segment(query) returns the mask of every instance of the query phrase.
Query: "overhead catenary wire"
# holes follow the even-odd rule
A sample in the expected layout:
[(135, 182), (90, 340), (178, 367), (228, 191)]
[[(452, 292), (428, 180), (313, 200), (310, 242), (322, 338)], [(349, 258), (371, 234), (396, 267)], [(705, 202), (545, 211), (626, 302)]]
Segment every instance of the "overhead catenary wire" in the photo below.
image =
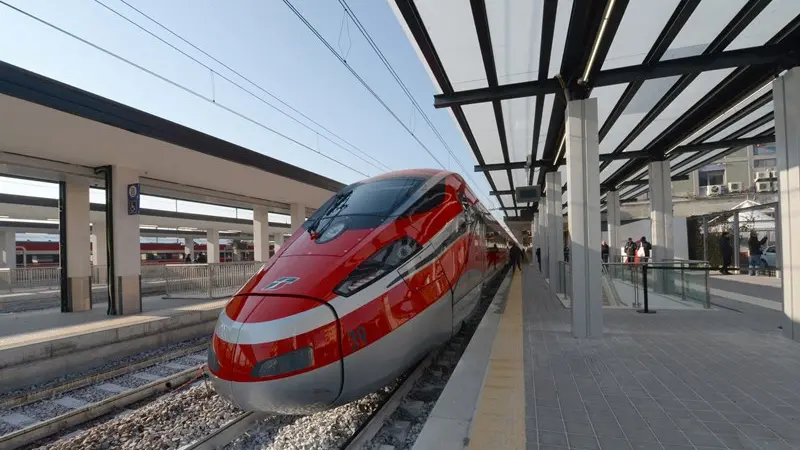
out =
[(452, 158), (461, 169), (466, 177), (475, 185), (477, 184), (463, 165), (460, 160), (454, 153), (449, 145), (436, 127), (411, 93), (407, 87), (366, 29), (361, 23), (359, 19), (350, 7), (346, 0), (338, 0), (344, 10), (346, 15), (349, 16), (368, 43), (412, 103), (413, 107), (417, 110), (434, 133)]
[(390, 114), (417, 142), (436, 162), (442, 169), (447, 169), (444, 165), (423, 142), (419, 139), (385, 102), (382, 97), (375, 92), (351, 66), (346, 61), (305, 17), (287, 0), (282, 0), (292, 11), (306, 26), (351, 73), (362, 85)]
[(271, 132), (285, 139), (322, 156), (327, 159), (352, 171), (367, 177), (370, 176), (314, 149), (258, 121), (236, 111), (202, 94), (165, 77), (132, 61), (87, 40), (17, 7), (8, 3), (4, 0), (0, 0), (0, 4), (53, 29), (73, 38), (95, 49), (146, 73), (189, 94), (204, 100), (259, 127)]
[[(363, 151), (293, 107), (250, 79), (197, 46), (145, 13), (123, 0), (118, 0), (126, 5), (158, 26), (223, 67), (241, 78), (259, 90), (337, 138), (373, 161), (374, 164), (329, 138), (323, 135), (323, 138), (365, 163), (380, 171), (391, 170), (388, 166), (376, 160)], [(179, 48), (108, 5), (100, 0), (93, 0), (98, 4), (191, 60), (201, 66), (211, 71), (212, 81), (212, 90), (214, 90), (213, 78), (215, 74), (247, 94), (304, 127), (315, 133), (319, 134), (319, 132), (301, 121), (272, 104), (265, 99)], [(211, 99), (216, 103), (216, 97)]]

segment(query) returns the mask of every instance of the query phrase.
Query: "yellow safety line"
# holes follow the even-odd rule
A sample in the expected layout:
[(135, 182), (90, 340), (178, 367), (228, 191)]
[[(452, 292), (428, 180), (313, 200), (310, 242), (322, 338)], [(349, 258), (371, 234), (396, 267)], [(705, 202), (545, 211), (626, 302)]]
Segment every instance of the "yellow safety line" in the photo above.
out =
[(515, 274), (512, 280), (504, 313), (499, 323), (497, 334), (494, 341), (486, 376), (473, 423), (469, 448), (479, 450), (503, 450), (507, 449), (524, 450), (526, 433), (525, 426), (525, 394), (523, 350), (522, 285), (521, 274)]

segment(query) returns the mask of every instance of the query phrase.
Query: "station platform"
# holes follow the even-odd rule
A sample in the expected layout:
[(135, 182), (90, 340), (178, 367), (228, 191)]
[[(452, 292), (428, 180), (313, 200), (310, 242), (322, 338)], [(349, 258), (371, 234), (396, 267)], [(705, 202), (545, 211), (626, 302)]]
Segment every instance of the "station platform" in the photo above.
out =
[[(782, 312), (716, 297), (714, 301), (725, 307), (713, 311), (667, 310), (648, 315), (622, 309), (603, 309), (605, 333), (601, 339), (574, 339), (570, 331), (570, 313), (550, 291), (536, 269), (526, 266), (523, 274), (516, 272), (504, 301), (495, 299), (494, 320), (487, 313), (413, 448), (466, 449), (614, 449), (800, 449), (800, 344), (781, 337)], [(493, 333), (482, 332), (496, 319)], [(485, 352), (482, 362), (476, 355)], [(471, 384), (473, 392), (464, 390)]]
[(11, 390), (27, 385), (49, 381), (70, 372), (82, 371), (104, 364), (110, 360), (127, 356), (181, 340), (190, 339), (211, 333), (219, 313), (228, 300), (188, 300), (166, 299), (159, 297), (144, 297), (143, 302), (143, 313), (124, 316), (107, 316), (105, 304), (94, 304), (93, 310), (76, 313), (61, 313), (58, 308), (53, 308), (15, 313), (0, 314), (0, 385), (3, 390)]

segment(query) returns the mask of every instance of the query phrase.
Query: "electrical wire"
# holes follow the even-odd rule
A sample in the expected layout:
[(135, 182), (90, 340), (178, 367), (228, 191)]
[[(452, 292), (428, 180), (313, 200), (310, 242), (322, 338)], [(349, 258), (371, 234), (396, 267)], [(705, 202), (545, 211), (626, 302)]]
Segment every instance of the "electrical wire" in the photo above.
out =
[(379, 58), (412, 103), (414, 107), (420, 114), (450, 155), (461, 169), (466, 177), (475, 185), (477, 184), (462, 164), (460, 160), (454, 153), (451, 148), (427, 115), (413, 96), (393, 67), (378, 46), (374, 41), (371, 36), (350, 7), (346, 0), (338, 0), (345, 12), (351, 19)]
[(202, 94), (167, 78), (134, 62), (104, 48), (36, 16), (8, 3), (4, 0), (0, 0), (1, 4), (25, 16), (77, 40), (95, 49), (142, 71), (187, 93), (207, 101), (257, 126), (273, 133), (285, 139), (322, 156), (327, 159), (348, 169), (366, 177), (370, 176), (362, 172), (336, 160), (307, 145), (300, 142), (254, 119), (250, 118)]
[[(392, 169), (373, 158), (355, 146), (290, 105), (242, 74), (208, 53), (145, 13), (131, 5), (126, 0), (118, 0), (177, 38), (238, 76), (285, 106), (329, 133), (374, 161), (377, 165), (368, 161), (336, 142), (324, 136), (323, 138), (357, 158), (380, 171)], [(209, 66), (152, 32), (118, 11), (99, 0), (93, 1), (161, 42), (210, 71), (233, 85), (251, 96), (304, 127), (318, 134), (319, 132), (272, 104), (260, 96), (215, 70)]]
[(406, 125), (386, 103), (342, 57), (306, 18), (287, 0), (282, 0), (292, 11), (306, 26), (329, 50), (350, 72), (362, 85), (392, 116), (425, 150), (439, 165), (442, 169), (446, 169), (442, 163), (433, 153)]

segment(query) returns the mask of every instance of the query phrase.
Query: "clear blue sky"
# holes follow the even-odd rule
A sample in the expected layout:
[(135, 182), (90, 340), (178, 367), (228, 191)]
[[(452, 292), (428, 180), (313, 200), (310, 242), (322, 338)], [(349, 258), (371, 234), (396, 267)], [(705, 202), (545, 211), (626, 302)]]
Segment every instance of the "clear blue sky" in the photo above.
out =
[[(345, 183), (365, 178), (353, 169), (372, 175), (384, 171), (361, 161), (216, 76), (208, 70), (91, 0), (4, 0), (9, 3), (127, 59), (238, 112), (345, 163), (341, 166), (227, 111), (12, 10), (0, 3), (0, 59), (188, 126)], [(439, 166), (280, 0), (240, 0), (233, 2), (202, 0), (127, 0), (136, 7), (348, 141), (393, 170)], [(462, 172), (420, 116), (414, 112), (410, 102), (349, 18), (343, 26), (344, 11), (337, 0), (292, 0), (293, 4), (336, 50), (346, 52), (348, 62), (448, 169)], [(473, 157), (448, 111), (432, 108), (434, 86), (386, 0), (346, 0), (349, 5), (468, 171), (475, 165)], [(250, 88), (244, 81), (178, 40), (118, 0), (100, 0), (223, 74)], [(482, 174), (466, 173), (475, 189), (486, 203), (489, 187)], [(282, 109), (287, 109), (264, 94), (260, 95)]]

